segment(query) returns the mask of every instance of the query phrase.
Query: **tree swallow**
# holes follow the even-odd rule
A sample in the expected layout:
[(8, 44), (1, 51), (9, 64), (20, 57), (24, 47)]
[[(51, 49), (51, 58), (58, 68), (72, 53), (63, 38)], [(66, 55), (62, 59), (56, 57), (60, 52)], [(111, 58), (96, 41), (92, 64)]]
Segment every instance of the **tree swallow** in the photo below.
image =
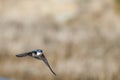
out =
[(48, 67), (53, 74), (56, 75), (56, 74), (52, 69), (49, 64), (48, 61), (44, 55), (42, 50), (38, 49), (36, 50), (32, 50), (34, 51), (27, 52), (20, 54), (16, 55), (16, 57), (21, 57), (30, 56), (37, 59), (41, 60), (45, 61), (44, 62)]

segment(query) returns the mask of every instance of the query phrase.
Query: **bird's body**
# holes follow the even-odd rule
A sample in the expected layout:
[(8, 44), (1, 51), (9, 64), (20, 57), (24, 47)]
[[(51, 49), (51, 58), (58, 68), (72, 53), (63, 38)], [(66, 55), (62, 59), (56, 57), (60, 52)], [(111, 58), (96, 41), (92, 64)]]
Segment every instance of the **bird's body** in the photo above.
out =
[(37, 59), (42, 60), (45, 62), (45, 63), (49, 68), (54, 75), (57, 75), (55, 73), (50, 66), (48, 62), (48, 61), (44, 55), (42, 50), (38, 49), (36, 50), (35, 50), (28, 52), (16, 55), (17, 57), (21, 57), (30, 56)]

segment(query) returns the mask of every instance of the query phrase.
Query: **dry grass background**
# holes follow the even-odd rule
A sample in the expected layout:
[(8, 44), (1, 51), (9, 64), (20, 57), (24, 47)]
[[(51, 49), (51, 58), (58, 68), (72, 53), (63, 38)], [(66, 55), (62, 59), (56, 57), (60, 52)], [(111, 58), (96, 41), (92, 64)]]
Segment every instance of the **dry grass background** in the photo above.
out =
[[(119, 14), (120, 8), (119, 9), (120, 0), (63, 0), (0, 0), (0, 76), (10, 78), (14, 80), (72, 80), (120, 80), (120, 62), (119, 64), (120, 58), (120, 18)], [(15, 55), (24, 52), (36, 49), (43, 49), (46, 56), (48, 58), (49, 62), (54, 70), (58, 76), (53, 76), (49, 70), (44, 63), (34, 59), (28, 57), (26, 58), (16, 58)]]

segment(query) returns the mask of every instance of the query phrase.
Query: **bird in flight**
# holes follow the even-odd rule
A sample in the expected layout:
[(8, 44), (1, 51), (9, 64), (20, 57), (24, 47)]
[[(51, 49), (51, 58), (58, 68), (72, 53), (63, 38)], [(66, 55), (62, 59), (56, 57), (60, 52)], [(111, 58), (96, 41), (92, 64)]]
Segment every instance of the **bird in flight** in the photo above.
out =
[(48, 61), (44, 55), (42, 50), (38, 49), (37, 50), (29, 51), (31, 52), (26, 52), (21, 54), (17, 54), (16, 57), (21, 57), (30, 56), (37, 59), (42, 60), (43, 60), (43, 61), (48, 67), (53, 74), (56, 75), (56, 74), (52, 69), (49, 64)]

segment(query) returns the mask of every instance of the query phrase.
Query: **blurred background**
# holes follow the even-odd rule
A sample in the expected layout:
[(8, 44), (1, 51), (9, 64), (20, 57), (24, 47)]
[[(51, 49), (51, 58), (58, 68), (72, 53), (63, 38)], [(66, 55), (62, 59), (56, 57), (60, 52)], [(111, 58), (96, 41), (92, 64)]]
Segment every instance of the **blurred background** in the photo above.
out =
[[(0, 80), (120, 80), (120, 0), (0, 0), (0, 76)], [(21, 53), (33, 50), (35, 49), (42, 49), (50, 64), (54, 71), (56, 72), (57, 76), (54, 76), (43, 62), (29, 57), (18, 58), (14, 55)]]

